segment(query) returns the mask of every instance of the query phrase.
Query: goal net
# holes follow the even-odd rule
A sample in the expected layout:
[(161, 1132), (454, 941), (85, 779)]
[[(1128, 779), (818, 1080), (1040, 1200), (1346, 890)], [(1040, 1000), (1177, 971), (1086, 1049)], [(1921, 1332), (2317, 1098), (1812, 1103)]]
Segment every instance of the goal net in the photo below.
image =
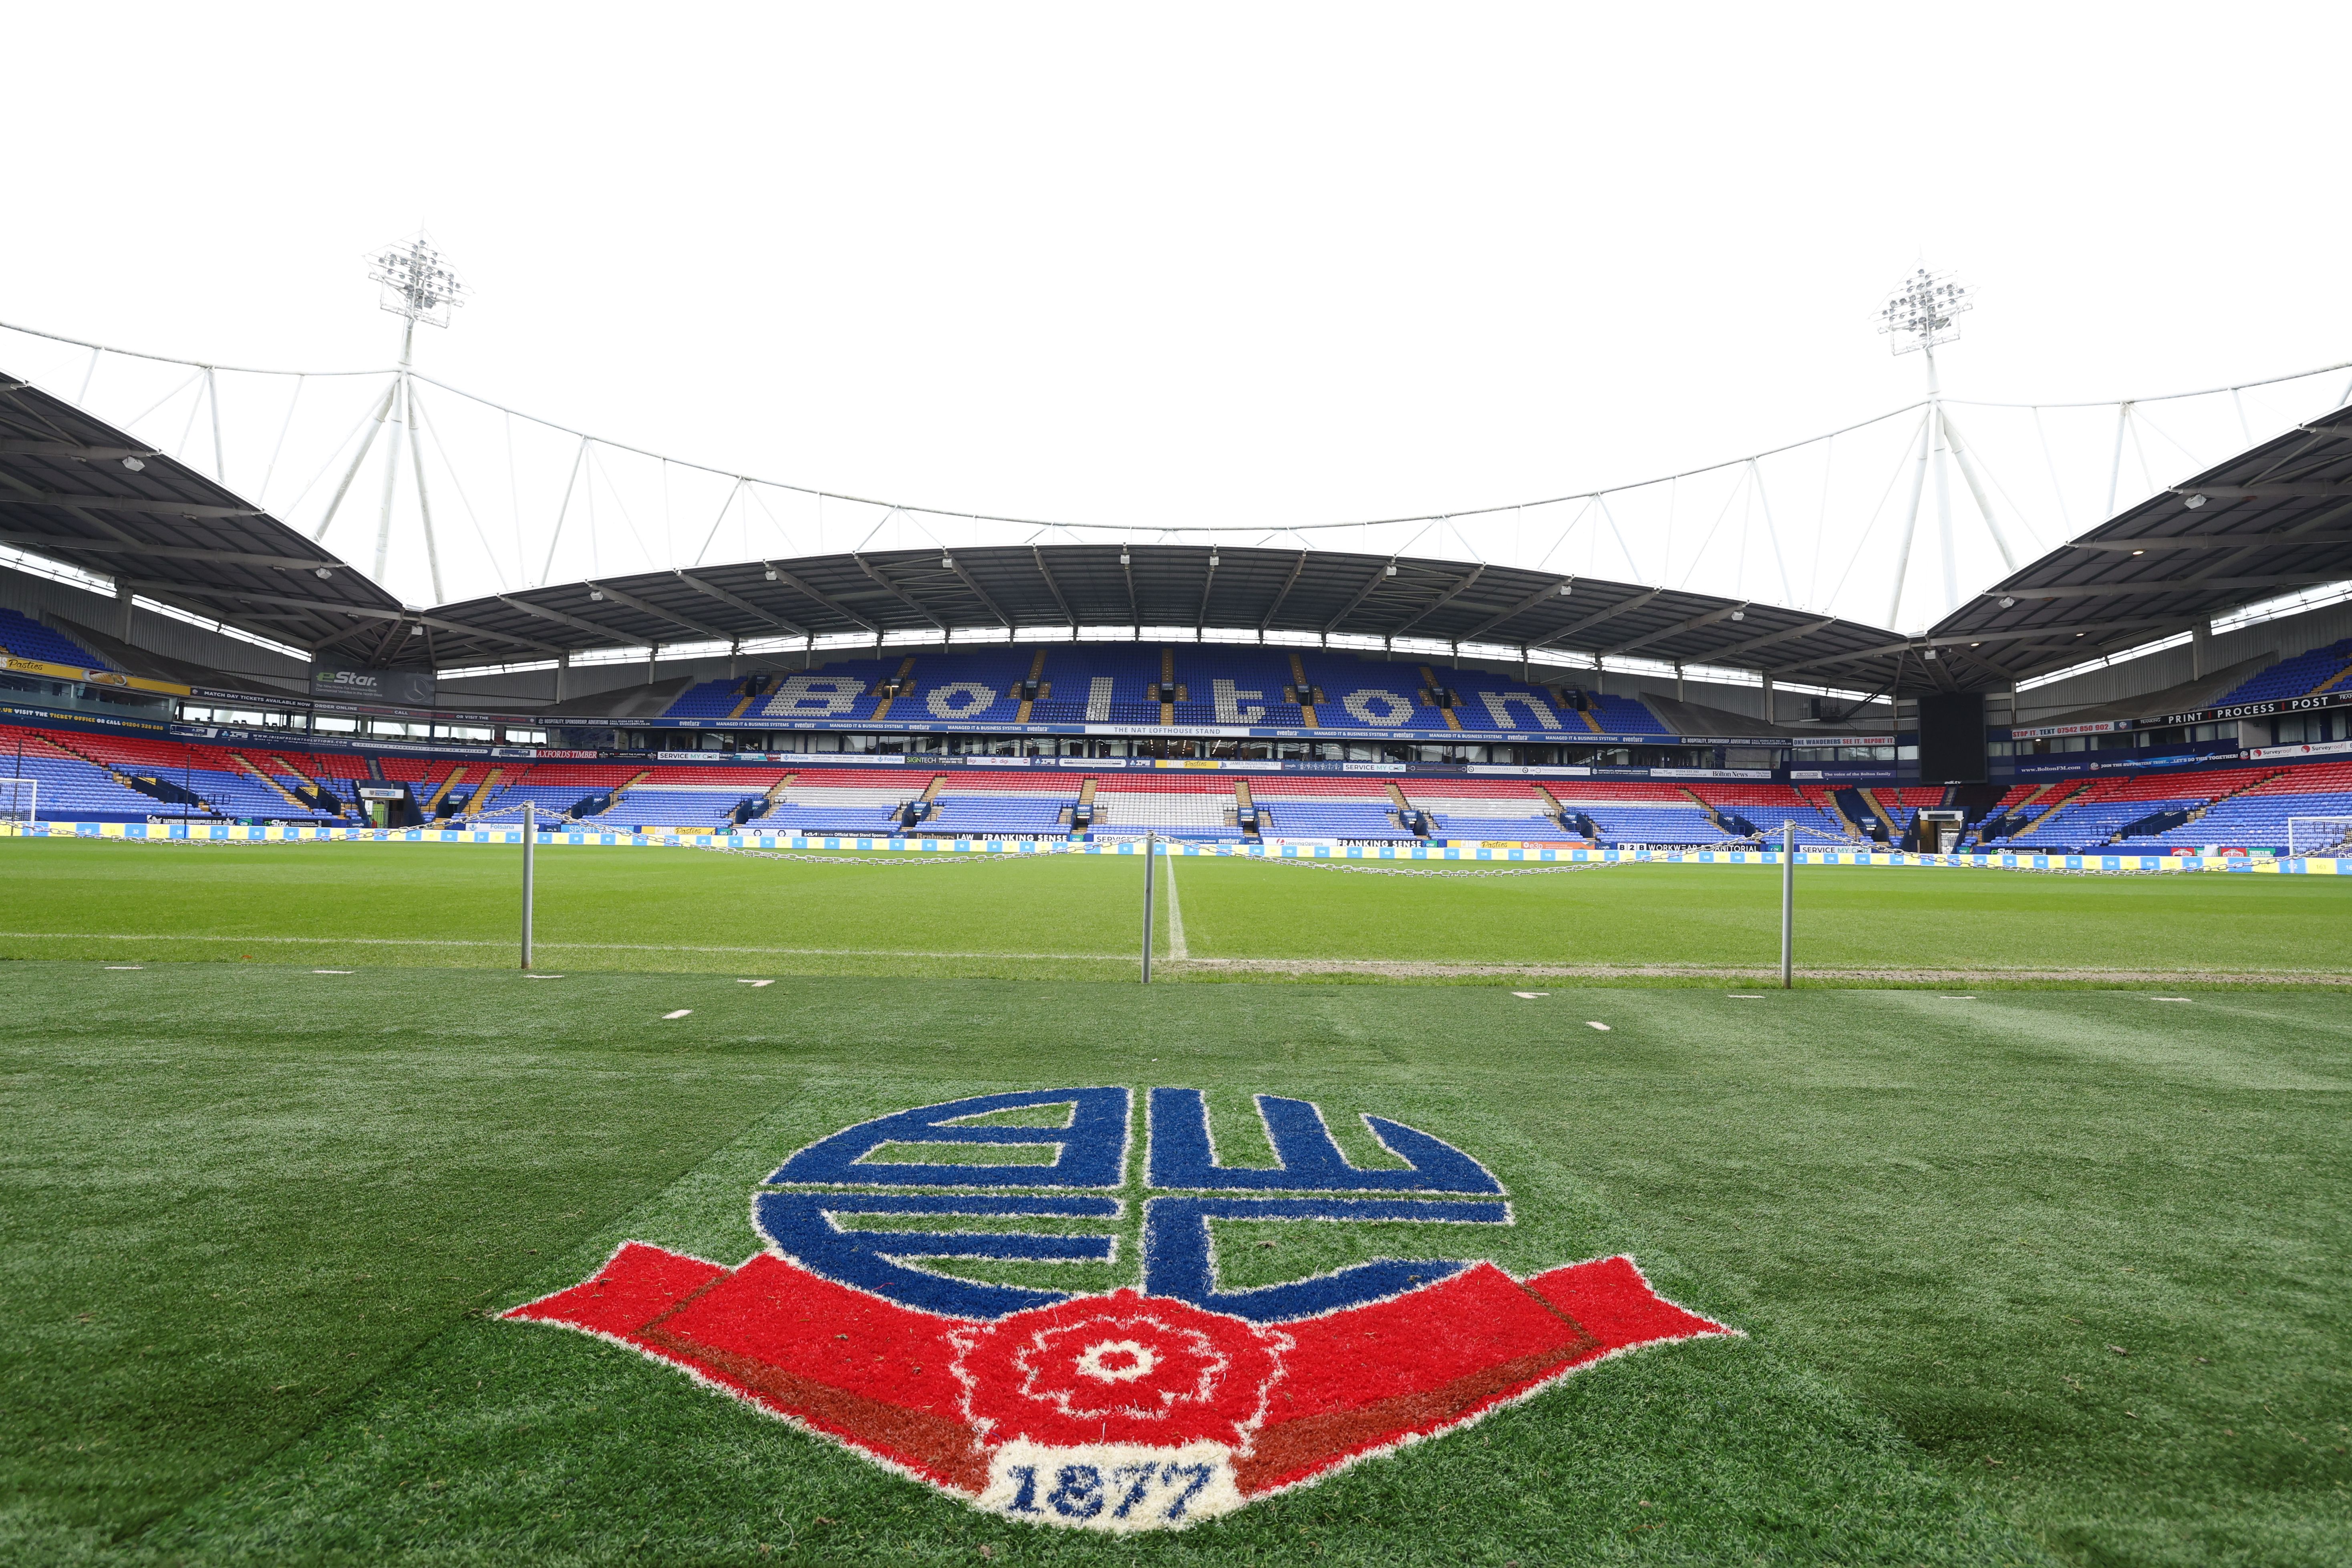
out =
[(2296, 816), (2288, 818), (2289, 854), (2294, 857), (2324, 856), (2352, 840), (2352, 816)]
[(30, 824), (37, 820), (38, 780), (24, 777), (0, 778), (0, 821)]

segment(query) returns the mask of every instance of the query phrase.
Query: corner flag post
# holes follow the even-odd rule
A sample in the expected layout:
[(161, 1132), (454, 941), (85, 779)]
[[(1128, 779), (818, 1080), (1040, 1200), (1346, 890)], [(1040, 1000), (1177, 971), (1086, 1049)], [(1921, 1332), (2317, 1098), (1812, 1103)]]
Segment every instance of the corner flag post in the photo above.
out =
[(1781, 983), (1784, 989), (1792, 988), (1792, 952), (1795, 837), (1793, 820), (1785, 820), (1783, 833), (1780, 923), (1780, 961)]
[(520, 968), (524, 971), (531, 970), (533, 959), (533, 881), (535, 838), (535, 804), (526, 803), (522, 823), (522, 865), (520, 947)]
[(1146, 859), (1142, 925), (1141, 984), (1150, 984), (1153, 936), (1153, 907), (1156, 858), (1156, 831), (1147, 834), (1144, 848)]

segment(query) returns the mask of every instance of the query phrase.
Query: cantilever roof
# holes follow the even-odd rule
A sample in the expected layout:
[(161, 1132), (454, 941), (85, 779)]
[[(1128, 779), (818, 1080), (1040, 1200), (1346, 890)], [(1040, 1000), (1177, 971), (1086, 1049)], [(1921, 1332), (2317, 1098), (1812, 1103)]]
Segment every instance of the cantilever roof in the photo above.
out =
[(438, 658), (448, 663), (469, 628), (488, 654), (531, 637), (569, 649), (819, 636), (1117, 626), (1338, 634), (1641, 657), (1664, 661), (1778, 670), (1803, 662), (1840, 683), (1879, 684), (1895, 673), (1895, 633), (1821, 615), (1686, 591), (1469, 563), (1348, 552), (1198, 545), (1070, 544), (889, 551), (740, 563), (583, 581), (457, 603), (435, 610)]
[(364, 655), (373, 639), (399, 634), (403, 610), (397, 600), (331, 553), (203, 474), (26, 383), (0, 372), (0, 543), (19, 547), (118, 581), (139, 594), (278, 640), (310, 647), (349, 637)]
[(2004, 684), (2194, 627), (2231, 610), (2303, 587), (2352, 579), (2352, 407), (2333, 412), (2227, 460), (2095, 528), (1992, 586), (1931, 629), (1925, 642), (1942, 650), (1943, 683), (1968, 689)]

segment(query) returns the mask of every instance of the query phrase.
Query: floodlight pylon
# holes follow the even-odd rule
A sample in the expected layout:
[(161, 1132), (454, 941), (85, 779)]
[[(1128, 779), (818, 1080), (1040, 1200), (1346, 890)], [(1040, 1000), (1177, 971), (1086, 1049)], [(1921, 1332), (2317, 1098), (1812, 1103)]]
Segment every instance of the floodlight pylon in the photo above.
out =
[(1980, 478), (1944, 405), (1935, 348), (1960, 337), (1956, 317), (1975, 308), (1975, 290), (1950, 271), (1919, 268), (1885, 298), (1877, 315), (1877, 331), (1890, 338), (1890, 351), (1896, 355), (1916, 352), (1924, 354), (1929, 405), (1917, 447), (1919, 469), (1915, 476), (1885, 619), (1889, 626), (1896, 624), (1905, 588), (1919, 506), (1931, 468), (1934, 477), (1945, 615), (1958, 608), (1959, 584), (1947, 460), (1957, 461), (1974, 503), (2008, 570), (2014, 573), (2017, 563), (2012, 548), (1991, 507)]
[(462, 305), (468, 289), (422, 231), (411, 238), (382, 247), (367, 256), (368, 276), (380, 286), (379, 308), (404, 318), (399, 363), (313, 538), (322, 540), (379, 434), (389, 430), (372, 576), (381, 585), (388, 567), (391, 527), (404, 437), (408, 446), (435, 602), (446, 599), (419, 441), (424, 438), (411, 372), (415, 327), (421, 323), (446, 329), (453, 310)]

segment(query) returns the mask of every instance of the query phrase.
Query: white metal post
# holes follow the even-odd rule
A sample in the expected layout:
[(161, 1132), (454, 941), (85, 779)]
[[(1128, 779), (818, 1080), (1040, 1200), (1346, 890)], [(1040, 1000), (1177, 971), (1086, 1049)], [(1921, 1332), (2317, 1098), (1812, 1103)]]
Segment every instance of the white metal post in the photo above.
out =
[(1794, 869), (1795, 839), (1793, 820), (1784, 820), (1781, 890), (1780, 958), (1781, 983), (1784, 989), (1792, 989), (1792, 957)]
[(1924, 484), (1929, 463), (1931, 435), (1929, 426), (1933, 411), (1923, 418), (1916, 436), (1917, 456), (1902, 534), (1897, 547), (1895, 567), (1885, 625), (1894, 626), (1900, 611)]
[(533, 960), (533, 923), (535, 826), (535, 803), (526, 803), (523, 818), (520, 946), (520, 968), (525, 971), (531, 970)]
[(1148, 985), (1150, 982), (1151, 961), (1153, 943), (1153, 909), (1156, 859), (1156, 833), (1148, 833), (1144, 847), (1146, 861), (1144, 883), (1141, 959), (1141, 984)]

